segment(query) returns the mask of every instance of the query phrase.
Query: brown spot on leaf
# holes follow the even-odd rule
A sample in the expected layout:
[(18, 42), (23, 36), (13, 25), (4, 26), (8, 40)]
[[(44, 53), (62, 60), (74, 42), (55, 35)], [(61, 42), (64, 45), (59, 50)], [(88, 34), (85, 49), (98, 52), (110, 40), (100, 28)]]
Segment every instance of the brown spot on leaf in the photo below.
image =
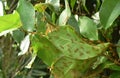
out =
[(88, 54), (90, 54), (90, 52), (88, 51), (85, 52)]
[(71, 52), (70, 48), (68, 48), (68, 52)]
[(69, 37), (70, 37), (70, 34), (67, 33), (66, 35)]
[(59, 46), (63, 49), (65, 48), (61, 45)]
[(84, 55), (82, 54), (84, 53), (80, 52), (80, 56)]
[(75, 40), (71, 39), (71, 42), (74, 43), (74, 41)]
[(79, 51), (79, 49), (77, 47), (74, 51), (75, 53)]
[(68, 64), (64, 62), (63, 63), (63, 64), (66, 68), (68, 65)]

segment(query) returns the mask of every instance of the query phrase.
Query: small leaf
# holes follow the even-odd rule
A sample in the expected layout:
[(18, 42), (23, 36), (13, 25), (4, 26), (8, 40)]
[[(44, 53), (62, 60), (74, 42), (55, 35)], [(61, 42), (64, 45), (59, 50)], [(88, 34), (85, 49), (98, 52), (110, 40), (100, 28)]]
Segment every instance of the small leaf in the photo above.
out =
[(29, 35), (27, 35), (22, 41), (20, 45), (20, 50), (22, 51), (18, 53), (18, 56), (23, 55), (28, 51), (30, 43)]
[(120, 59), (120, 39), (117, 44), (118, 45), (117, 48), (117, 52)]
[(76, 0), (70, 0), (70, 5), (72, 8), (73, 11), (76, 1)]
[[(12, 14), (4, 15), (5, 16), (0, 16), (0, 33), (4, 31), (4, 33), (7, 29), (8, 32), (7, 33), (11, 30), (13, 30), (19, 28), (21, 25), (21, 23), (19, 15), (16, 11)], [(4, 35), (4, 34), (5, 33), (1, 34)]]
[(3, 16), (4, 12), (3, 11), (3, 5), (1, 0), (0, 3), (0, 16)]
[(25, 0), (19, 0), (19, 5), (17, 9), (18, 13), (19, 12), (21, 20), (23, 25), (23, 29), (27, 31), (33, 31), (34, 30), (35, 18), (35, 12), (34, 8), (31, 3)]
[(65, 0), (65, 8), (62, 12), (59, 17), (59, 24), (60, 26), (65, 25), (71, 15), (71, 13), (69, 5), (67, 0)]
[(96, 24), (93, 22), (94, 21), (89, 18), (85, 16), (82, 17), (80, 17), (79, 20), (79, 25), (80, 33), (85, 37), (91, 40), (98, 40), (98, 33)]
[(13, 30), (13, 37), (15, 41), (19, 43), (24, 39), (25, 33), (19, 30), (15, 30), (14, 32)]
[(108, 68), (112, 70), (119, 71), (120, 71), (120, 66), (115, 64), (114, 62), (106, 61), (104, 64), (104, 68)]
[(35, 9), (39, 12), (45, 12), (45, 11), (48, 6), (49, 5), (44, 3), (40, 3), (35, 5)]
[(60, 0), (46, 0), (45, 3), (49, 3), (49, 4), (53, 5), (56, 11), (59, 11), (60, 7)]
[(89, 12), (86, 6), (86, 0), (81, 0), (84, 10), (89, 14)]
[(32, 66), (32, 65), (34, 62), (36, 58), (36, 54), (33, 53), (32, 55), (32, 59), (31, 60), (25, 67), (25, 68), (29, 68), (29, 70)]
[(76, 20), (75, 16), (71, 15), (71, 16), (68, 20), (67, 24), (75, 28), (75, 30), (79, 33), (80, 33), (78, 21)]
[(108, 28), (111, 26), (114, 21), (120, 14), (120, 9), (119, 11), (120, 7), (120, 0), (115, 0), (117, 1), (111, 0), (104, 0), (104, 2), (103, 2), (101, 7), (100, 10), (101, 8), (100, 13), (100, 20), (103, 26), (103, 28), (107, 29)]

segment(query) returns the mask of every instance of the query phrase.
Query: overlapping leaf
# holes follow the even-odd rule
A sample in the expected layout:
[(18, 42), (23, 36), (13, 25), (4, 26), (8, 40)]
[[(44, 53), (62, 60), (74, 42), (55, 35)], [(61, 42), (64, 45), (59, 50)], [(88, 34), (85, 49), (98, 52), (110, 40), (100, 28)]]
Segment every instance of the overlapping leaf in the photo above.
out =
[(114, 21), (120, 14), (120, 9), (119, 11), (120, 7), (120, 0), (115, 0), (117, 1), (111, 0), (104, 0), (104, 1), (101, 7), (100, 14), (100, 20), (103, 26), (103, 28), (107, 29), (108, 28), (111, 26)]
[(79, 19), (79, 25), (80, 33), (85, 37), (91, 40), (98, 40), (98, 36), (97, 27), (95, 23), (89, 18), (85, 16), (81, 17)]
[[(97, 56), (103, 52), (104, 52), (107, 47), (108, 47), (109, 43), (105, 43), (96, 45), (92, 44), (88, 44), (87, 42), (83, 41), (81, 37), (78, 35), (77, 34), (74, 29), (68, 26), (64, 26), (56, 28), (56, 30), (51, 33), (48, 34), (47, 38), (43, 36), (39, 35), (34, 35), (32, 39), (32, 46), (35, 53), (36, 51), (38, 55), (47, 65), (51, 66), (52, 73), (54, 74), (55, 78), (74, 78), (75, 76), (80, 77), (85, 76), (83, 75), (87, 72), (85, 71), (88, 70), (96, 59)], [(83, 68), (84, 66), (84, 70)], [(78, 74), (79, 73), (81, 74)]]
[(56, 11), (59, 11), (60, 7), (60, 0), (46, 0), (45, 3), (49, 3), (49, 4), (53, 5)]
[(62, 12), (59, 17), (59, 24), (60, 26), (65, 25), (71, 15), (71, 13), (69, 5), (67, 1), (68, 0), (65, 0), (65, 8)]
[(33, 31), (34, 30), (35, 18), (35, 12), (34, 8), (31, 3), (26, 1), (27, 0), (19, 0), (19, 5), (17, 9), (18, 13), (19, 12), (23, 26), (23, 29), (27, 31)]

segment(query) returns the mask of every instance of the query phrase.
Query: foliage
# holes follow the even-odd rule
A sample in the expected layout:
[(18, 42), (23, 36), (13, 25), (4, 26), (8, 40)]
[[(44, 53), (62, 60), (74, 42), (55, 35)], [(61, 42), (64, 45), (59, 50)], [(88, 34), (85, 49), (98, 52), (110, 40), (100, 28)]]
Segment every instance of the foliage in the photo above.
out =
[[(2, 11), (0, 18), (0, 78), (57, 78), (104, 78), (102, 77), (111, 78), (119, 78), (120, 68), (120, 61), (119, 63), (120, 55), (120, 37), (119, 31), (120, 27), (119, 26), (120, 22), (119, 17), (120, 11), (119, 13), (120, 0), (112, 1), (114, 0), (12, 0), (1, 0), (2, 4), (0, 7), (3, 7)], [(90, 4), (87, 4), (91, 2), (94, 2)], [(118, 34), (117, 37), (114, 35)]]

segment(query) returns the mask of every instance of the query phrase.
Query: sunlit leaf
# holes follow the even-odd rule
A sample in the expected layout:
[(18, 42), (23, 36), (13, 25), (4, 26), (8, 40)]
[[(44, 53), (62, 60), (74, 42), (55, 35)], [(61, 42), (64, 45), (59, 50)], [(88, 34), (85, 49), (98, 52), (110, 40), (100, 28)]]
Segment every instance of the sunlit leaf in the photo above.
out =
[(97, 27), (95, 23), (93, 22), (94, 21), (89, 18), (85, 16), (81, 17), (79, 19), (79, 25), (80, 33), (85, 37), (91, 40), (98, 40), (98, 36)]
[(59, 24), (60, 26), (65, 25), (71, 15), (71, 13), (69, 5), (67, 0), (65, 0), (65, 8), (62, 12), (59, 17)]
[(44, 3), (40, 3), (35, 5), (35, 9), (39, 12), (44, 12), (48, 6), (49, 5)]
[(49, 3), (49, 4), (53, 5), (56, 11), (59, 11), (60, 7), (60, 0), (46, 0), (45, 3)]
[(3, 16), (3, 12), (4, 14), (3, 9), (3, 5), (1, 0), (0, 2), (0, 16)]
[(23, 25), (23, 29), (27, 31), (33, 31), (34, 30), (35, 18), (35, 12), (34, 8), (31, 3), (25, 0), (19, 0), (19, 4), (17, 10), (20, 15), (21, 20)]
[(103, 28), (107, 29), (108, 28), (111, 26), (114, 21), (120, 14), (120, 9), (119, 11), (120, 7), (120, 0), (115, 0), (117, 1), (111, 0), (104, 0), (101, 7), (100, 14), (100, 20), (103, 26)]
[(16, 11), (12, 14), (4, 15), (5, 16), (0, 16), (0, 35), (2, 31), (3, 33), (3, 31), (5, 32), (1, 35), (4, 35), (6, 30), (7, 32), (6, 33), (10, 32), (12, 30), (19, 28), (21, 25), (21, 23), (19, 15)]
[(22, 51), (18, 53), (18, 56), (23, 55), (28, 51), (30, 43), (29, 35), (27, 35), (22, 41), (20, 45), (20, 50)]

